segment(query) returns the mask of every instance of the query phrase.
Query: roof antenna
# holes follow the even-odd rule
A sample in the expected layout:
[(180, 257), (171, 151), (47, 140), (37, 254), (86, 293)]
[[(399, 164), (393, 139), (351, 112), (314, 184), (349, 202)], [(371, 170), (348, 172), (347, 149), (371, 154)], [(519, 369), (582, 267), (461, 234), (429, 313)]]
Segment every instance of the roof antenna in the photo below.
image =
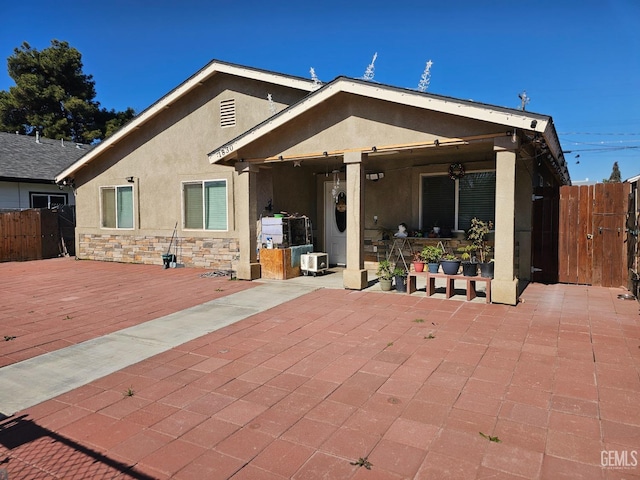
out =
[(270, 93), (268, 93), (267, 98), (269, 107), (269, 111), (271, 116), (275, 115), (276, 111), (277, 111), (276, 106), (273, 100), (272, 94)]
[(311, 78), (313, 82), (313, 90), (315, 90), (321, 87), (322, 83), (317, 76), (314, 68), (312, 67), (311, 66), (310, 71)]
[(430, 83), (431, 75), (430, 70), (433, 64), (432, 60), (428, 60), (418, 85), (417, 89), (421, 92), (425, 92), (428, 88)]
[(374, 71), (375, 66), (374, 65), (377, 58), (377, 52), (376, 52), (373, 57), (371, 62), (367, 67), (363, 77), (364, 80), (369, 81), (373, 80), (375, 72)]
[(38, 130), (36, 130), (36, 139), (36, 143), (40, 143), (40, 135)]
[(517, 95), (520, 98), (521, 102), (520, 110), (525, 111), (526, 107), (526, 106), (530, 101), (530, 97), (527, 96), (526, 91), (524, 91)]
[(61, 146), (64, 147), (64, 138), (61, 138)]

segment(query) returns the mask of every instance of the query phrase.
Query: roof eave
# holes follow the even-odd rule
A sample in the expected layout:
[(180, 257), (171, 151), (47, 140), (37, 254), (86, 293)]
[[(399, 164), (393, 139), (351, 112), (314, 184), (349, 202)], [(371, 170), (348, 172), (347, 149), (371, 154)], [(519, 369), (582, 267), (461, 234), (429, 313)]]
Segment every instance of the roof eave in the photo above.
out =
[(541, 133), (545, 132), (552, 121), (551, 117), (533, 113), (435, 95), (343, 77), (339, 77), (298, 102), (208, 154), (210, 163), (218, 163), (232, 158), (237, 151), (274, 129), (295, 118), (334, 95), (341, 93), (349, 93), (435, 111), (503, 125), (506, 129), (515, 128)]
[(228, 63), (214, 60), (177, 87), (161, 98), (134, 118), (127, 124), (110, 137), (102, 142), (55, 177), (55, 181), (58, 183), (71, 176), (78, 170), (126, 137), (131, 131), (139, 128), (187, 94), (201, 85), (217, 73), (225, 73), (282, 85), (307, 91), (311, 91), (314, 87), (313, 81), (300, 78)]
[(22, 183), (45, 184), (54, 184), (57, 182), (49, 177), (48, 179), (42, 178), (43, 179), (38, 178), (16, 177), (4, 176), (0, 176), (0, 181), (16, 183)]

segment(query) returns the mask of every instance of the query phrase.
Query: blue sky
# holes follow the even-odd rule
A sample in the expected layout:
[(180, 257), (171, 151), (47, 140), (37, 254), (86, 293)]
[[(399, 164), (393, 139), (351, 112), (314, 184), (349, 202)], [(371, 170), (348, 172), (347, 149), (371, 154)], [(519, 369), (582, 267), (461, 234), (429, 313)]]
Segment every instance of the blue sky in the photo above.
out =
[(427, 59), (433, 61), (428, 92), (514, 108), (520, 105), (518, 94), (525, 90), (530, 100), (526, 110), (552, 116), (561, 141), (573, 180), (609, 178), (614, 160), (618, 162), (624, 179), (640, 173), (640, 28), (640, 0), (581, 0), (385, 1), (369, 0), (299, 2), (160, 0), (152, 1), (114, 0), (101, 2), (36, 0), (25, 3), (3, 1), (2, 16), (7, 19), (0, 30), (0, 91), (15, 84), (6, 72), (6, 60), (24, 40), (39, 50), (49, 47), (51, 39), (65, 40), (82, 53), (85, 73), (94, 75), (98, 100), (104, 108), (122, 110), (129, 106), (140, 112), (212, 60), (216, 59), (309, 78), (310, 66), (324, 83), (340, 75), (362, 77), (375, 52), (375, 82), (416, 89)]

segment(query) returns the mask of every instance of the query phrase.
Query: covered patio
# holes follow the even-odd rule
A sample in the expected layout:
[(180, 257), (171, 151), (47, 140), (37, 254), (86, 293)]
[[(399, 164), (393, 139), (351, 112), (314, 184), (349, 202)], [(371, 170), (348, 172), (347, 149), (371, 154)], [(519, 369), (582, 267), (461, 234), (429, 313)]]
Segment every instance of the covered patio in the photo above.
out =
[[(382, 230), (396, 229), (401, 222), (425, 236), (438, 221), (452, 233), (445, 239), (455, 246), (464, 240), (464, 233), (473, 215), (494, 222), (495, 272), (492, 288), (494, 302), (515, 305), (521, 288), (531, 279), (533, 244), (537, 238), (533, 229), (533, 197), (535, 187), (549, 187), (553, 190), (570, 181), (552, 120), (547, 116), (431, 95), (349, 79), (339, 78), (303, 100), (209, 154), (210, 162), (234, 165), (238, 174), (238, 191), (235, 199), (240, 221), (240, 258), (237, 268), (239, 278), (252, 279), (261, 277), (255, 226), (265, 205), (273, 206), (273, 211), (297, 212), (311, 217), (315, 229), (317, 250), (328, 253), (330, 262), (346, 265), (343, 278), (345, 288), (359, 290), (367, 286), (365, 261), (371, 258)], [(346, 230), (337, 233), (333, 211), (340, 192), (346, 202)]]

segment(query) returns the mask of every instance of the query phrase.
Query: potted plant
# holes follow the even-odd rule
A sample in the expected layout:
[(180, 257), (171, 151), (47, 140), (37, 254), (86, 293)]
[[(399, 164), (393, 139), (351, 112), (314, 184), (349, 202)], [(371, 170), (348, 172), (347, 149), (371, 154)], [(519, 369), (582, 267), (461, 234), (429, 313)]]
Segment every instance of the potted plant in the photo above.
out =
[(425, 263), (424, 259), (422, 257), (421, 252), (414, 252), (412, 261), (415, 273), (416, 272), (423, 272)]
[(457, 275), (461, 262), (459, 258), (452, 254), (446, 254), (440, 261), (442, 268), (444, 273), (448, 275)]
[(390, 291), (394, 274), (394, 269), (390, 261), (386, 260), (381, 260), (378, 265), (377, 274), (380, 285), (382, 291)]
[(478, 268), (476, 257), (472, 255), (476, 250), (474, 245), (468, 245), (463, 247), (459, 247), (458, 251), (462, 252), (461, 257), (462, 270), (464, 276), (477, 276), (477, 266)]
[(438, 273), (439, 262), (441, 258), (443, 253), (442, 249), (436, 246), (430, 245), (425, 245), (420, 253), (421, 257), (428, 265), (428, 269), (430, 273)]
[(493, 278), (494, 273), (494, 263), (489, 258), (492, 251), (492, 246), (488, 243), (487, 238), (488, 235), (493, 228), (493, 224), (492, 221), (485, 222), (474, 217), (471, 222), (471, 226), (467, 233), (467, 238), (471, 241), (478, 258), (481, 274), (482, 277)]
[(396, 267), (393, 271), (393, 275), (395, 278), (396, 290), (399, 292), (406, 292), (406, 282), (407, 272), (404, 268)]

